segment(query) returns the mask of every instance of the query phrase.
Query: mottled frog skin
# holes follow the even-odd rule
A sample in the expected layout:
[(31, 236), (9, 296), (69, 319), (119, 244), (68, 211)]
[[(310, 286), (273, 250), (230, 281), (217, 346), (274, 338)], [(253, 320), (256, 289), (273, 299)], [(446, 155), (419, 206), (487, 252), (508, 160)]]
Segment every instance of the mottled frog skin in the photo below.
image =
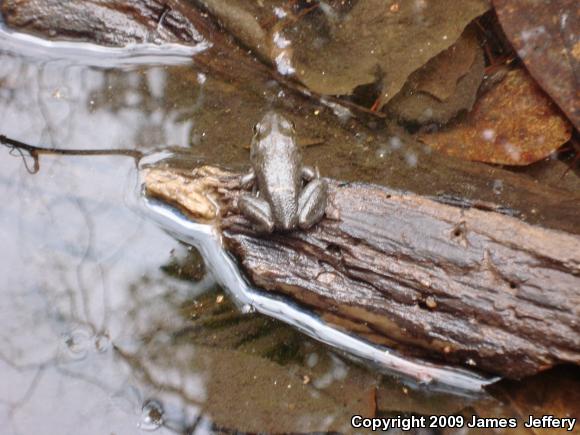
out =
[(267, 233), (275, 231), (290, 231), (296, 228), (307, 229), (317, 223), (324, 216), (327, 200), (327, 183), (319, 177), (317, 171), (309, 167), (303, 166), (301, 153), (295, 138), (295, 131), (293, 123), (281, 115), (274, 112), (268, 112), (254, 128), (254, 134), (251, 145), (250, 155), (252, 170), (242, 178), (242, 184), (245, 188), (257, 190), (257, 195), (243, 194), (238, 203), (240, 212), (250, 220), (257, 231)]

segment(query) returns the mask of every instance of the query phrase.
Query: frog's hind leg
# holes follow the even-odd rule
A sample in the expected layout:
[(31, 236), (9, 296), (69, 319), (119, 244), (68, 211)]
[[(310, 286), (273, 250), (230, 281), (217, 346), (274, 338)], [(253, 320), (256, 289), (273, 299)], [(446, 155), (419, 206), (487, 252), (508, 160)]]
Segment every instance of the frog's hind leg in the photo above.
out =
[(298, 199), (298, 226), (303, 229), (308, 229), (322, 219), (326, 208), (328, 187), (326, 181), (319, 178), (315, 178), (304, 187)]
[(263, 233), (271, 233), (274, 228), (274, 222), (270, 205), (264, 200), (251, 195), (242, 195), (238, 202), (238, 207), (240, 211), (246, 218), (250, 220), (257, 231)]

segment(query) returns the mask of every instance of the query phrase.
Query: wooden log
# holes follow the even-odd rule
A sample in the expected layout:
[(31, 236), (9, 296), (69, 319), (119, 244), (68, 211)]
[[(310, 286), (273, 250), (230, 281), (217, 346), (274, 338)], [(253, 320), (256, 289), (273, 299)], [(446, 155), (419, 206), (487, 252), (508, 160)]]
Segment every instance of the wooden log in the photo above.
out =
[(457, 364), (512, 378), (520, 378), (561, 363), (580, 364), (580, 237), (531, 225), (499, 212), (488, 204), (465, 207), (451, 206), (426, 197), (396, 191), (372, 184), (352, 184), (329, 180), (329, 199), (325, 218), (311, 230), (269, 235), (257, 235), (246, 220), (237, 214), (236, 203), (239, 193), (239, 176), (209, 166), (192, 171), (165, 169), (147, 169), (145, 177), (146, 193), (176, 205), (196, 219), (218, 219), (226, 247), (237, 257), (242, 268), (253, 283), (267, 291), (283, 294), (318, 313), (337, 326), (358, 334), (371, 341), (388, 345), (408, 354)]

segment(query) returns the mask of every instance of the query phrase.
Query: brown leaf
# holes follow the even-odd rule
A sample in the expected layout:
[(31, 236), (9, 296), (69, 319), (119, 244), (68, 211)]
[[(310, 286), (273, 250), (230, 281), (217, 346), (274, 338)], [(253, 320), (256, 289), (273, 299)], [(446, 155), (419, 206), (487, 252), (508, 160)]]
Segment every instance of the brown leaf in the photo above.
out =
[[(468, 23), (489, 9), (489, 0), (468, 0), (458, 3), (450, 0), (407, 2), (395, 0), (374, 0), (315, 3), (299, 12), (288, 6), (288, 2), (276, 0), (263, 4), (241, 0), (201, 0), (207, 10), (217, 17), (225, 28), (262, 58), (277, 66), (279, 73), (295, 76), (314, 92), (325, 95), (350, 95), (360, 86), (378, 83), (382, 86), (379, 108), (400, 91), (409, 75), (455, 43)], [(453, 91), (456, 80), (450, 79), (450, 83), (439, 85), (439, 89), (429, 89), (439, 98)], [(472, 59), (457, 69), (470, 69)]]
[(542, 159), (571, 138), (571, 126), (523, 68), (509, 71), (505, 79), (480, 98), (466, 120), (448, 129), (433, 133), (420, 135), (419, 139), (433, 148), (452, 156), (463, 159), (510, 165), (526, 165)]
[(357, 86), (382, 83), (382, 106), (401, 90), (409, 75), (456, 41), (470, 21), (482, 14), (489, 8), (486, 0), (448, 1), (425, 1), (413, 2), (374, 0), (357, 1), (348, 13), (342, 15), (331, 11), (318, 11), (305, 17), (294, 26), (286, 28), (284, 35), (292, 44), (292, 51), (289, 55), (297, 77), (312, 90), (321, 94), (338, 95), (351, 94)]
[(580, 129), (580, 17), (578, 0), (553, 0), (547, 1), (525, 0), (493, 0), (499, 20), (508, 38), (525, 64), (530, 73), (544, 90), (553, 98), (577, 129)]
[(442, 101), (448, 99), (456, 90), (458, 80), (467, 74), (471, 69), (478, 56), (482, 58), (482, 53), (476, 33), (471, 25), (462, 35), (456, 43), (432, 59), (423, 67), (411, 76), (407, 82), (416, 83), (416, 90), (427, 93)]
[(411, 75), (403, 88), (389, 103), (387, 107), (388, 112), (400, 119), (408, 122), (425, 123), (432, 122), (445, 123), (455, 116), (462, 110), (471, 110), (484, 74), (484, 56), (477, 37), (473, 29), (467, 29), (457, 43), (432, 59), (423, 67)]
[[(565, 429), (559, 428), (548, 429), (536, 428), (524, 428), (523, 423), (528, 421), (530, 415), (540, 418), (544, 415), (552, 415), (558, 418), (577, 418), (580, 414), (580, 372), (577, 367), (563, 366), (526, 379), (524, 382), (508, 381), (503, 381), (491, 387), (490, 392), (502, 402), (494, 404), (482, 402), (474, 404), (473, 408), (480, 417), (505, 418), (518, 418), (518, 428), (509, 432), (511, 434), (556, 434), (569, 433)], [(577, 421), (572, 433), (579, 434), (578, 421)]]

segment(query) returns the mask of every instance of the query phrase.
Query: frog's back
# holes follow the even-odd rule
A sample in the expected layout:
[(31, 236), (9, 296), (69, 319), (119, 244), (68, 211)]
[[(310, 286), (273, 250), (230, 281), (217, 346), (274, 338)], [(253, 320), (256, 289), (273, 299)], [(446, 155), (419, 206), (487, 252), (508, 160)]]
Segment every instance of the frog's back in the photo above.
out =
[(279, 229), (289, 229), (296, 226), (298, 205), (298, 197), (301, 185), (301, 154), (294, 137), (293, 126), (284, 118), (276, 114), (268, 114), (263, 120), (259, 128), (264, 128), (263, 134), (257, 134), (252, 144), (251, 157), (253, 167), (256, 174), (260, 196), (270, 204), (275, 224)]

